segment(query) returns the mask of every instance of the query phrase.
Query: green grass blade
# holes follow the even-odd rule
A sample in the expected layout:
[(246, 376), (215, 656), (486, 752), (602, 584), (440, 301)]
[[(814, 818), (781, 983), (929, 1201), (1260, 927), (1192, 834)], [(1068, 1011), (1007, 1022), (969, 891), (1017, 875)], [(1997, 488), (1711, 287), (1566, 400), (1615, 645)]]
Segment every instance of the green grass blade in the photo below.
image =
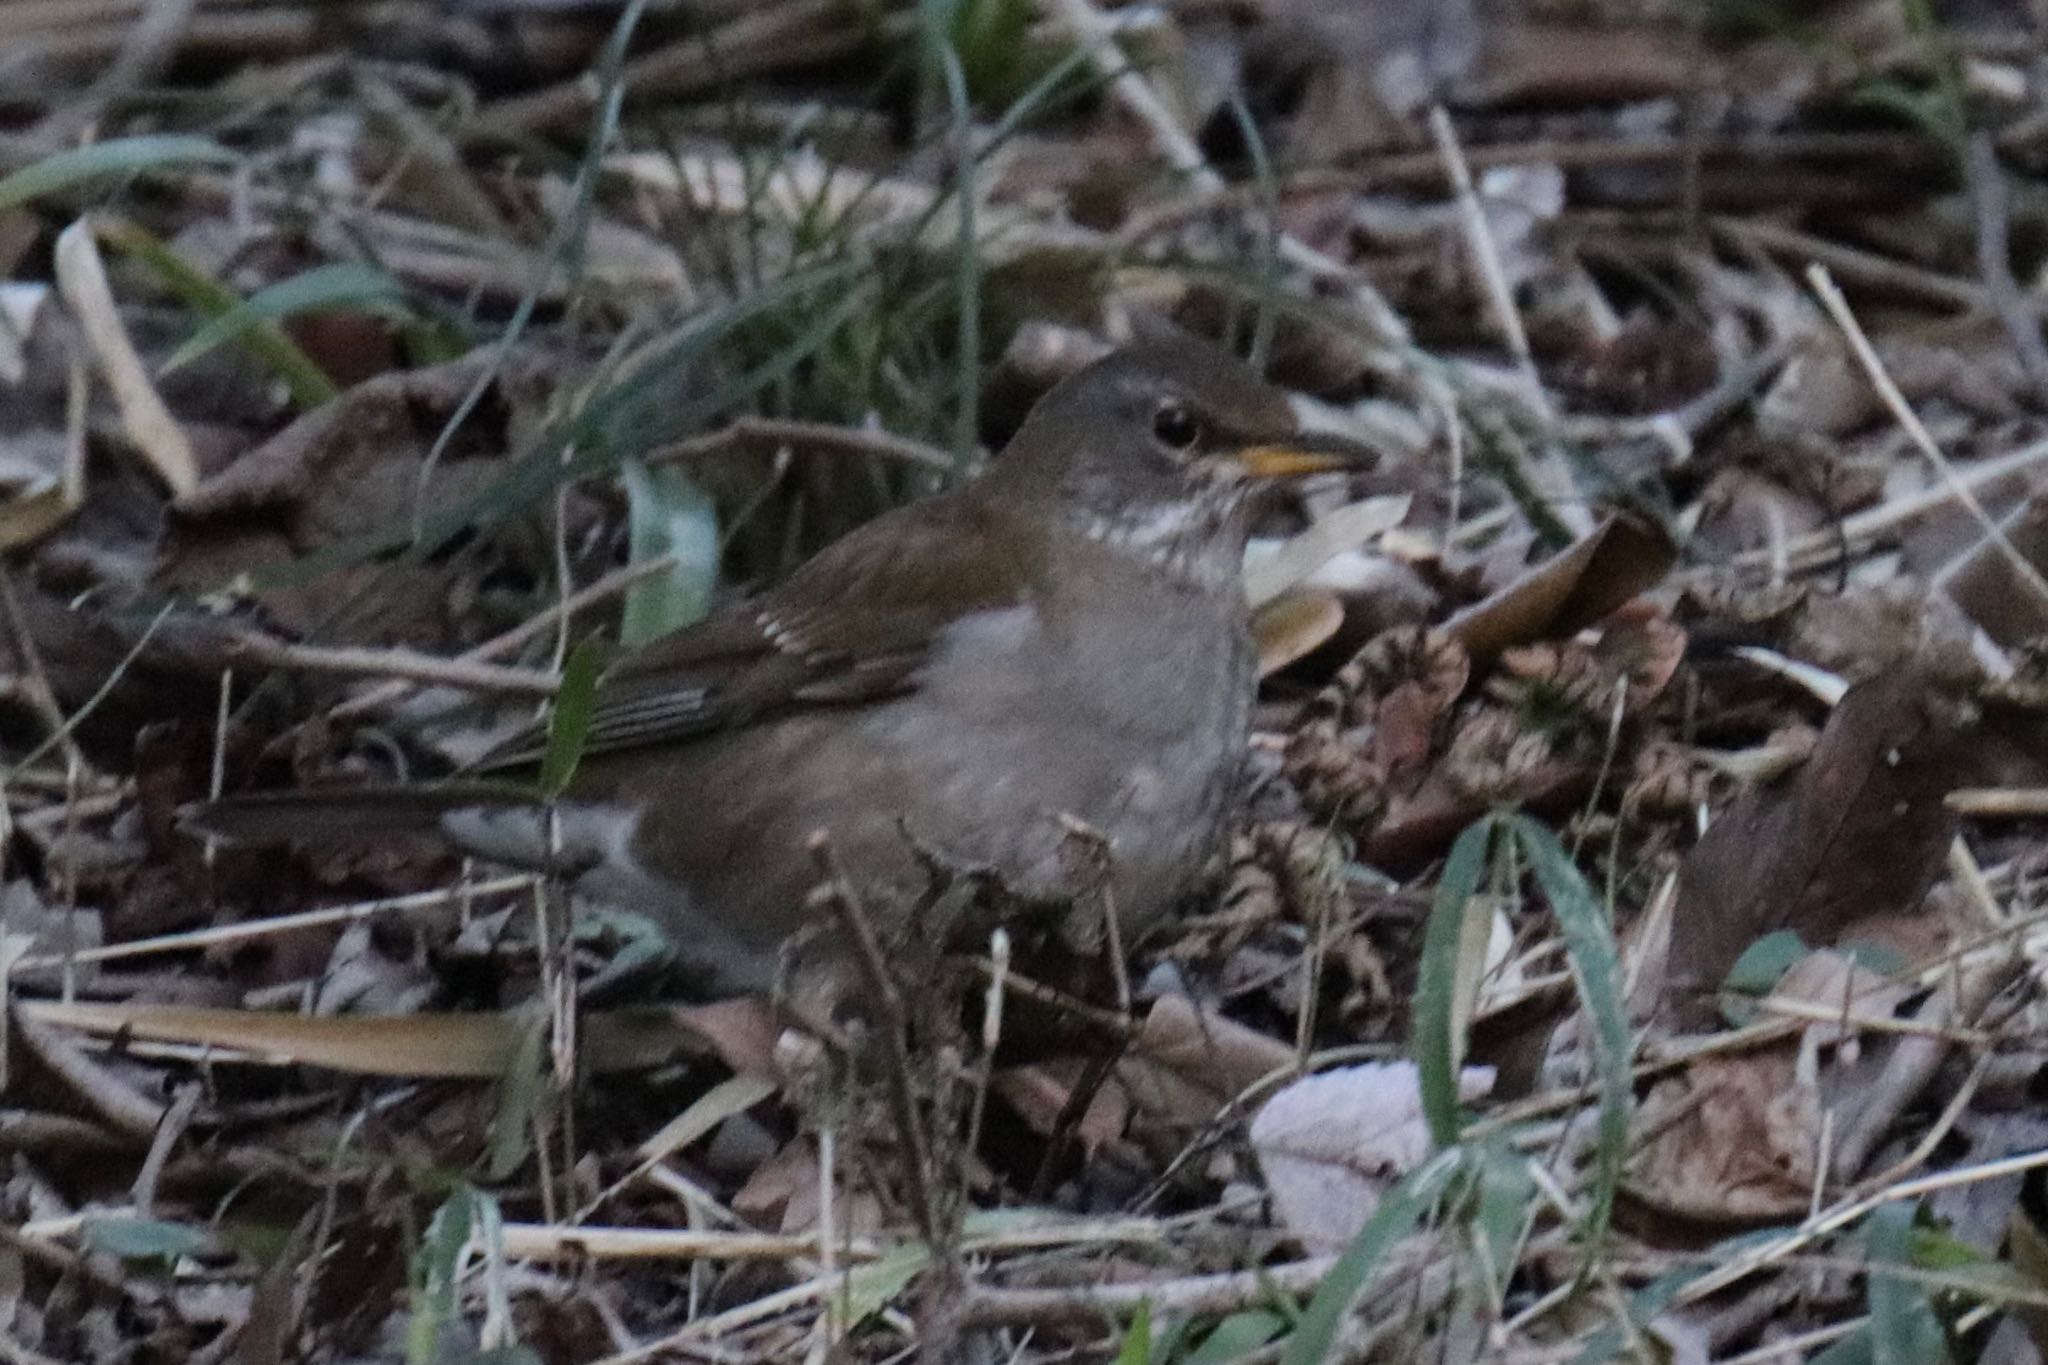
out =
[(1113, 1365), (1150, 1365), (1151, 1355), (1151, 1316), (1149, 1302), (1141, 1302), (1126, 1332)]
[(596, 644), (586, 641), (572, 650), (563, 671), (550, 716), (547, 744), (537, 784), (544, 797), (557, 798), (566, 788), (582, 758), (590, 728), (602, 655)]
[[(101, 240), (143, 263), (180, 302), (208, 317), (220, 317), (243, 303), (236, 293), (139, 225), (117, 218), (95, 218), (95, 232)], [(304, 411), (317, 407), (334, 398), (340, 391), (325, 371), (274, 323), (257, 322), (241, 337), (242, 343), (284, 381), (294, 405)]]
[(177, 165), (234, 163), (236, 155), (210, 139), (187, 135), (144, 135), (110, 140), (50, 154), (0, 180), (0, 209), (9, 208), (96, 179), (130, 174)]
[(1462, 1163), (1465, 1153), (1454, 1148), (1440, 1152), (1393, 1187), (1312, 1296), (1281, 1356), (1281, 1365), (1320, 1365), (1327, 1359), (1340, 1325), (1390, 1249), (1417, 1226)]
[(1454, 843), (1441, 878), (1426, 930), (1415, 997), (1412, 1048), (1417, 1067), (1422, 1106), (1434, 1142), (1442, 1149), (1456, 1145), (1460, 1136), (1457, 1075), (1466, 1020), (1460, 1017), (1461, 978), (1477, 979), (1469, 966), (1475, 939), (1482, 957), (1491, 920), (1487, 908), (1474, 900), (1499, 820), (1491, 815), (1469, 826)]
[(1287, 1320), (1277, 1313), (1260, 1309), (1232, 1314), (1220, 1321), (1203, 1340), (1201, 1345), (1186, 1357), (1183, 1365), (1233, 1365), (1276, 1338), (1288, 1328)]
[(959, 204), (954, 266), (956, 329), (955, 425), (953, 436), (956, 481), (963, 477), (976, 449), (979, 427), (980, 342), (982, 289), (981, 256), (976, 240), (976, 173), (978, 162), (972, 147), (973, 124), (965, 76), (957, 53), (949, 43), (939, 39), (939, 56), (959, 144), (955, 196)]
[(302, 313), (341, 309), (404, 314), (404, 289), (397, 280), (384, 271), (358, 263), (338, 263), (321, 266), (269, 285), (214, 317), (171, 354), (158, 373), (167, 375), (223, 344), (241, 339), (261, 326)]
[(1606, 1232), (1627, 1151), (1632, 1084), (1631, 1069), (1632, 1041), (1621, 990), (1618, 957), (1607, 913), (1555, 834), (1535, 820), (1520, 815), (1507, 818), (1507, 826), (1526, 853), (1537, 882), (1558, 918), (1572, 972), (1583, 1006), (1592, 1022), (1596, 1073), (1600, 1090), (1600, 1109), (1588, 1239), (1597, 1243)]
[(1938, 1365), (1949, 1360), (1944, 1331), (1924, 1286), (1905, 1276), (1885, 1272), (1881, 1267), (1911, 1267), (1913, 1260), (1915, 1205), (1909, 1202), (1884, 1203), (1869, 1215), (1867, 1230), (1871, 1354), (1874, 1365)]

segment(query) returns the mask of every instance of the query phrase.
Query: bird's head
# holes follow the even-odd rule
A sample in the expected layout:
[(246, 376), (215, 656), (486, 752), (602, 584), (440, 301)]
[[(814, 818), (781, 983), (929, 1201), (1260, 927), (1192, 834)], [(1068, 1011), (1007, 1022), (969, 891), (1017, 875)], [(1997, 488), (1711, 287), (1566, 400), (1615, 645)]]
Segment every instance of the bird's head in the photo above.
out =
[(1254, 490), (1278, 480), (1372, 465), (1371, 451), (1337, 435), (1304, 430), (1288, 397), (1220, 347), (1190, 337), (1155, 338), (1119, 350), (1062, 381), (1039, 401), (988, 474), (992, 489), (1052, 500), (1059, 514), (1103, 542), (1137, 551), (1189, 577), (1235, 576), (1247, 531), (1246, 507)]

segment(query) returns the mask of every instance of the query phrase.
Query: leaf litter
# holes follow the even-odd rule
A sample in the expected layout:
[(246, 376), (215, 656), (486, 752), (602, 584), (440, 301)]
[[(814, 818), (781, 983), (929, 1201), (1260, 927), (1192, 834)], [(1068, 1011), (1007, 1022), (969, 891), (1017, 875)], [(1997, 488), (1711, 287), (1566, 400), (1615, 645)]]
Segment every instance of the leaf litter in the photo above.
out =
[[(943, 6), (390, 4), (368, 11), (64, 0), (0, 11), (0, 493), (0, 748), (5, 764), (0, 1338), (25, 1359), (311, 1361), (769, 1359), (1259, 1360), (2038, 1359), (2044, 1347), (2039, 850), (2048, 787), (2041, 507), (2039, 17), (2017, 4), (1668, 5), (1109, 6), (970, 0)], [(854, 523), (976, 467), (1049, 383), (1120, 340), (1165, 325), (1209, 333), (1252, 355), (1320, 421), (1376, 445), (1380, 468), (1266, 512), (1249, 565), (1263, 674), (1244, 815), (1213, 891), (1114, 971), (1027, 980), (1036, 910), (936, 860), (926, 912), (1002, 918), (1020, 941), (954, 958), (899, 944), (908, 1002), (894, 1072), (753, 1002), (696, 1003), (649, 927), (610, 913), (564, 921), (556, 891), (416, 845), (253, 853), (180, 838), (172, 813), (215, 792), (414, 777), (525, 722), (571, 661), (776, 577)]]

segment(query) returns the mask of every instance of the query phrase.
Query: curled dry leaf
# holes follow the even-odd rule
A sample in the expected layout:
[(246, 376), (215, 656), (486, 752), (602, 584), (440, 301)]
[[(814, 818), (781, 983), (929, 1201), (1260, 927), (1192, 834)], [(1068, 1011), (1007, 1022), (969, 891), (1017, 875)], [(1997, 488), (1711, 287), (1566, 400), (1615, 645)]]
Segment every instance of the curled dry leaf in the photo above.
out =
[(1489, 659), (1515, 645), (1568, 636), (1596, 622), (1663, 579), (1675, 559), (1675, 547), (1663, 529), (1635, 514), (1614, 514), (1586, 536), (1483, 601), (1456, 614), (1442, 629), (1477, 659)]
[(1317, 590), (1293, 589), (1277, 596), (1255, 611), (1252, 624), (1257, 645), (1259, 674), (1263, 678), (1305, 657), (1334, 637), (1344, 624), (1344, 607), (1333, 594)]
[(90, 222), (81, 218), (59, 234), (54, 260), (59, 290), (78, 321), (95, 364), (114, 395), (126, 435), (174, 493), (181, 498), (191, 493), (199, 484), (198, 465), (190, 440), (157, 392), (117, 310)]
[[(1411, 1061), (1399, 1061), (1347, 1067), (1301, 1078), (1271, 1096), (1252, 1121), (1249, 1135), (1283, 1226), (1312, 1254), (1338, 1252), (1352, 1241), (1372, 1215), (1389, 1186), (1428, 1157), (1432, 1143), (1422, 1113), (1417, 1069)], [(1492, 1090), (1493, 1068), (1467, 1067), (1460, 1075), (1460, 1095), (1467, 1102), (1484, 1098)]]
[(1904, 667), (1852, 688), (1835, 711), (1809, 760), (1785, 781), (1748, 791), (1722, 814), (1682, 863), (1666, 983), (1683, 1020), (1696, 1026), (1712, 1020), (1712, 994), (1749, 943), (1773, 930), (1792, 929), (1811, 945), (1833, 944), (1861, 918), (1914, 909), (1938, 875), (1953, 833), (1953, 819), (1943, 802), (1967, 762), (1966, 741), (1975, 725), (1974, 708), (1919, 667)]

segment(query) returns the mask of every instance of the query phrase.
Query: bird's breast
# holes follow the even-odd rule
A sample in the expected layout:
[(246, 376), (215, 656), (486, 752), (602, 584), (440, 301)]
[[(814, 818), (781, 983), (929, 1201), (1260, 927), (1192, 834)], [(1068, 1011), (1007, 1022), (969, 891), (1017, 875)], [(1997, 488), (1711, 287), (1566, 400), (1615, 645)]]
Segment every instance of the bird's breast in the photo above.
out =
[(886, 743), (921, 769), (913, 783), (932, 798), (926, 815), (957, 838), (964, 853), (1002, 868), (1027, 885), (1053, 891), (1074, 864), (1062, 849), (1069, 817), (1108, 837), (1122, 903), (1139, 928), (1184, 894), (1216, 848), (1236, 792), (1252, 698), (1254, 652), (1236, 603), (1218, 604), (1185, 592), (1135, 589), (1111, 611), (1062, 611), (1057, 604), (1012, 608), (967, 619), (948, 633), (895, 718), (875, 717), (881, 728), (917, 726), (922, 744), (905, 731), (888, 733)]

